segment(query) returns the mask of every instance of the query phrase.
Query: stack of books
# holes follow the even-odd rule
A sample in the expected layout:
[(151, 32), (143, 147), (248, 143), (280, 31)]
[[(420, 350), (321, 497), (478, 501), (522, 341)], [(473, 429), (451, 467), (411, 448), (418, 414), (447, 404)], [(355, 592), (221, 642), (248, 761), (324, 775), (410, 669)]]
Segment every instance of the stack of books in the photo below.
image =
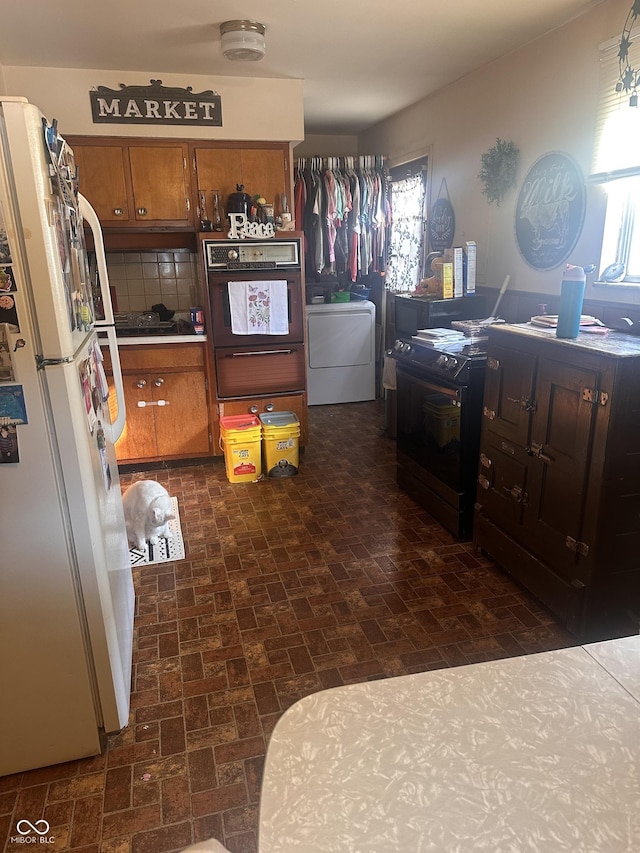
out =
[(459, 343), (465, 341), (465, 335), (461, 332), (453, 329), (445, 328), (430, 328), (428, 329), (418, 330), (413, 337), (413, 339), (432, 346), (439, 348), (446, 344)]

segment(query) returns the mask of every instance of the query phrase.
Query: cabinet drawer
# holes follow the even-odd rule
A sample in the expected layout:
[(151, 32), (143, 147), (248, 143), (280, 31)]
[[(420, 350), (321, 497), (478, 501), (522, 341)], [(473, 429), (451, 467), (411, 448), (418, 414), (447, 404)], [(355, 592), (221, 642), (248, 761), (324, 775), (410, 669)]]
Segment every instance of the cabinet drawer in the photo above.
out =
[[(119, 352), (122, 371), (162, 370), (176, 368), (204, 368), (204, 345), (200, 343), (189, 344), (171, 345), (166, 346), (158, 345), (149, 345), (145, 347), (120, 347)], [(107, 363), (105, 357), (105, 370)]]
[(305, 365), (304, 348), (301, 344), (288, 346), (277, 345), (261, 346), (251, 349), (221, 348), (216, 350), (215, 356), (218, 396), (222, 398), (261, 396), (271, 393), (303, 391), (305, 387)]

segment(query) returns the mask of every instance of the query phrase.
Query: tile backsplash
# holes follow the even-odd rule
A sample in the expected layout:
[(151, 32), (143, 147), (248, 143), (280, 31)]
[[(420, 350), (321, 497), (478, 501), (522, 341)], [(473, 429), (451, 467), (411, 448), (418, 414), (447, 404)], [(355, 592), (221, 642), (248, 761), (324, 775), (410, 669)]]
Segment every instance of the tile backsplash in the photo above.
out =
[(115, 288), (118, 312), (139, 311), (150, 310), (153, 304), (162, 303), (169, 309), (179, 312), (188, 312), (190, 307), (201, 304), (200, 291), (198, 280), (198, 255), (188, 250), (176, 250), (172, 251), (119, 252), (107, 252), (106, 257), (110, 286)]

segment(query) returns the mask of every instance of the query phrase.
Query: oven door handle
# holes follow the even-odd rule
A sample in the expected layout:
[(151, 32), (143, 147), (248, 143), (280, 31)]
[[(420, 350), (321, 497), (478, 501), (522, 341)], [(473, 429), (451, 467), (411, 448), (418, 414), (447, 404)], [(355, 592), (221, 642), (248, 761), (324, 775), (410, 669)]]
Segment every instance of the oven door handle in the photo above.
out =
[(459, 391), (441, 386), (435, 384), (429, 380), (425, 382), (430, 390), (436, 391), (446, 396), (452, 400), (455, 404), (459, 405), (460, 401), (459, 396)]
[(233, 358), (253, 356), (262, 356), (280, 354), (291, 354), (296, 351), (293, 349), (281, 349), (277, 350), (249, 351), (236, 352), (225, 354), (225, 358)]

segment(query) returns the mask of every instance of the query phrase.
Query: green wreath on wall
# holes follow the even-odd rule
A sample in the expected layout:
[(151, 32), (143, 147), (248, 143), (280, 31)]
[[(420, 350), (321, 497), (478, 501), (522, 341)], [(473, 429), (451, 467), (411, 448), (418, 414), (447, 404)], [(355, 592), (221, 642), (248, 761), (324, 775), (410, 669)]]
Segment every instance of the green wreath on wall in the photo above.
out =
[(497, 138), (494, 146), (482, 155), (482, 168), (478, 176), (484, 185), (483, 194), (490, 204), (495, 202), (499, 206), (507, 190), (515, 185), (519, 150), (512, 141), (507, 141)]

